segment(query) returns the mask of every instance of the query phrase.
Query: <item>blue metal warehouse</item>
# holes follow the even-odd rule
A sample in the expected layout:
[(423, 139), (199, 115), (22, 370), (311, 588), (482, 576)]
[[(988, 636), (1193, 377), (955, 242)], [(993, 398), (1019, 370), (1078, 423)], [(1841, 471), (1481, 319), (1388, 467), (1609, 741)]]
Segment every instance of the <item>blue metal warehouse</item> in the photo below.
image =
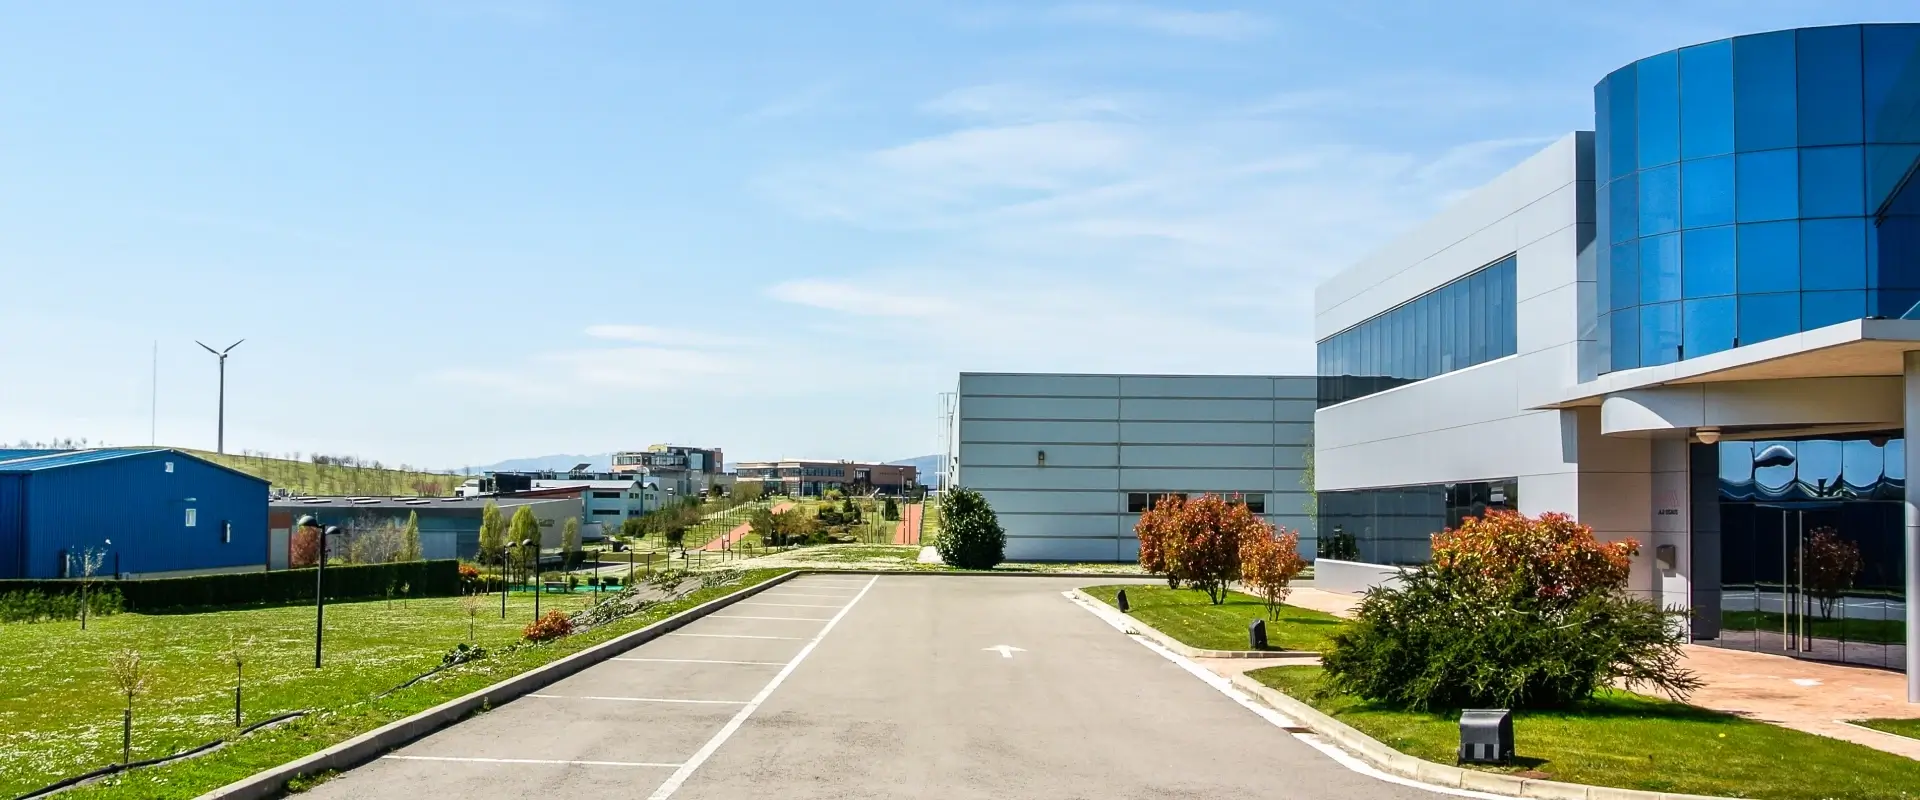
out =
[(94, 547), (106, 552), (102, 574), (144, 575), (265, 569), (267, 549), (268, 481), (175, 450), (152, 448), (111, 448), (50, 453), (21, 457), (0, 450), (0, 578), (52, 578), (68, 576), (69, 556)]

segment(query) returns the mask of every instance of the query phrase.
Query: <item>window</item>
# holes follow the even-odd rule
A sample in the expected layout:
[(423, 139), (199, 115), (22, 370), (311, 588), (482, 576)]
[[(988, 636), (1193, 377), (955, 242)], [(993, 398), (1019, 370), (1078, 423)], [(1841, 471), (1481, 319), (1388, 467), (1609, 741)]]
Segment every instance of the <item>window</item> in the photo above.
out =
[(1736, 150), (1743, 152), (1792, 147), (1796, 145), (1797, 88), (1795, 31), (1779, 32), (1740, 37), (1733, 40), (1734, 86), (1739, 99), (1734, 108)]
[(1736, 298), (1731, 295), (1704, 299), (1685, 301), (1683, 308), (1684, 354), (1690, 358), (1730, 349), (1735, 345)]
[(1644, 59), (1636, 64), (1638, 83), (1638, 163), (1642, 169), (1673, 163), (1679, 159), (1680, 142), (1679, 107), (1680, 91), (1678, 54), (1673, 51)]
[(1677, 300), (1682, 297), (1680, 238), (1678, 234), (1661, 235), (1640, 240), (1640, 303), (1647, 304)]
[(1735, 186), (1737, 220), (1741, 222), (1752, 222), (1793, 219), (1798, 212), (1798, 158), (1795, 150), (1762, 151), (1737, 155)]
[(1798, 96), (1798, 142), (1801, 146), (1861, 143), (1863, 118), (1861, 28), (1857, 26), (1805, 28), (1796, 32), (1798, 85), (1818, 89), (1800, 92)]
[(1319, 493), (1316, 526), (1319, 532), (1319, 557), (1394, 565), (1412, 565), (1424, 563), (1430, 555), (1430, 536), (1445, 529), (1457, 527), (1465, 518), (1483, 516), (1488, 510), (1518, 508), (1517, 481), (1508, 479), (1488, 482), (1427, 485)]
[(591, 496), (596, 499), (621, 499), (622, 493), (618, 491), (594, 491)]
[(623, 512), (619, 509), (594, 509), (590, 514), (594, 516), (618, 516)]
[(1799, 246), (1799, 225), (1795, 222), (1780, 222), (1737, 225), (1737, 287), (1742, 296), (1757, 293), (1797, 291), (1800, 287)]
[(1320, 403), (1323, 407), (1514, 354), (1517, 349), (1515, 256), (1510, 256), (1375, 316), (1321, 342), (1317, 346)]
[(1730, 224), (1734, 221), (1734, 159), (1730, 155), (1682, 162), (1682, 226), (1690, 228)]
[(189, 528), (196, 527), (197, 523), (197, 509), (187, 508), (184, 513), (184, 526)]
[(1677, 230), (1680, 224), (1680, 168), (1678, 164), (1643, 171), (1639, 175), (1639, 235), (1646, 236), (1667, 233)]
[(1741, 345), (1751, 344), (1800, 332), (1800, 297), (1798, 293), (1769, 293), (1765, 294), (1741, 294), (1738, 299), (1738, 335)]
[(1689, 160), (1733, 152), (1734, 136), (1733, 60), (1731, 39), (1679, 50), (1681, 106), (1681, 157)]
[(1735, 290), (1735, 231), (1732, 225), (1684, 231), (1682, 235), (1682, 255), (1684, 266), (1682, 273), (1683, 296), (1689, 299), (1733, 294)]
[(1806, 290), (1841, 290), (1865, 288), (1867, 224), (1865, 219), (1857, 218), (1808, 220), (1800, 222), (1800, 241), (1801, 287)]
[(1859, 216), (1864, 214), (1865, 185), (1863, 151), (1859, 146), (1804, 148), (1800, 152), (1800, 217), (1805, 218)]
[(1640, 167), (1637, 152), (1637, 86), (1636, 65), (1630, 65), (1613, 73), (1608, 80), (1610, 130), (1624, 134), (1611, 137), (1609, 159), (1610, 177), (1616, 179), (1629, 175)]

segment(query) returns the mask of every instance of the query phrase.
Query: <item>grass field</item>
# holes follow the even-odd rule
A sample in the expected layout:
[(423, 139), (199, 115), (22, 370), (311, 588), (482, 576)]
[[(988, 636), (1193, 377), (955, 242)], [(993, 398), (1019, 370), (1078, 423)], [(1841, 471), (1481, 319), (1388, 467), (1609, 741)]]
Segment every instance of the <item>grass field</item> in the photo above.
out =
[[(1489, 770), (1559, 781), (1651, 791), (1778, 800), (1882, 800), (1920, 797), (1920, 762), (1857, 745), (1693, 707), (1613, 690), (1577, 710), (1518, 712), (1514, 720), (1517, 766)], [(1419, 713), (1379, 707), (1348, 696), (1319, 697), (1323, 679), (1319, 666), (1266, 668), (1247, 673), (1250, 677), (1305, 702), (1399, 751), (1430, 761), (1453, 765), (1459, 738), (1457, 712)]]
[[(756, 570), (731, 585), (699, 590), (690, 597), (581, 635), (460, 666), (382, 699), (375, 696), (437, 665), (450, 647), (467, 640), (469, 619), (456, 598), (330, 604), (327, 609), (326, 668), (312, 669), (314, 612), (311, 605), (184, 615), (118, 615), (93, 621), (84, 633), (73, 623), (0, 626), (0, 729), (8, 733), (0, 754), (0, 796), (11, 796), (119, 760), (121, 697), (117, 696), (107, 673), (109, 658), (123, 648), (137, 648), (154, 668), (148, 691), (136, 699), (133, 759), (164, 755), (232, 733), (233, 667), (219, 655), (232, 635), (251, 642), (246, 669), (245, 711), (249, 723), (288, 710), (317, 709), (321, 712), (281, 727), (251, 735), (210, 756), (160, 768), (136, 770), (113, 785), (95, 784), (62, 797), (187, 798), (496, 682), (719, 595), (781, 574), (782, 570)], [(493, 649), (514, 643), (533, 615), (533, 597), (515, 594), (502, 622), (498, 595), (491, 595), (473, 622), (478, 643)], [(590, 594), (543, 598), (542, 608), (582, 609), (595, 599)]]
[(1888, 733), (1916, 739), (1920, 739), (1920, 719), (1868, 719), (1855, 721), (1855, 724)]
[(246, 455), (226, 454), (188, 450), (194, 455), (267, 480), (276, 488), (284, 488), (296, 494), (370, 496), (449, 496), (465, 480), (465, 476), (416, 471), (314, 464), (309, 462)]
[[(1217, 650), (1248, 650), (1248, 625), (1254, 619), (1267, 619), (1264, 601), (1238, 592), (1229, 592), (1224, 605), (1212, 606), (1204, 592), (1145, 584), (1096, 586), (1081, 589), (1088, 594), (1112, 606), (1120, 589), (1127, 590), (1130, 603), (1130, 616), (1192, 647)], [(1332, 615), (1292, 606), (1281, 606), (1278, 621), (1268, 619), (1267, 632), (1269, 648), (1279, 650), (1323, 651), (1328, 638), (1343, 622)]]

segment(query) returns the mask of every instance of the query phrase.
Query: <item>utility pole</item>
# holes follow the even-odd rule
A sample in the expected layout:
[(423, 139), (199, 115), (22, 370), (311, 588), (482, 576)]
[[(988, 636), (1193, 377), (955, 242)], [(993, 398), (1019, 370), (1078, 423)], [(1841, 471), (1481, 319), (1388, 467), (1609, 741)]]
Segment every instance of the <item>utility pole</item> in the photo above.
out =
[(217, 351), (207, 345), (196, 340), (198, 344), (216, 357), (219, 365), (219, 386), (217, 442), (217, 453), (224, 454), (224, 368), (229, 353), (240, 344), (244, 342), (243, 338), (223, 350)]

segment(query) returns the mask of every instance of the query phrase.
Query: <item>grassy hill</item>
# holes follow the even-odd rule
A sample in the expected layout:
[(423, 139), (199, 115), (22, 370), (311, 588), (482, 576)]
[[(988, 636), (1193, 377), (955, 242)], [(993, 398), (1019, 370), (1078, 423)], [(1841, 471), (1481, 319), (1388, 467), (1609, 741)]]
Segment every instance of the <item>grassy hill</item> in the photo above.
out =
[(373, 496), (450, 496), (455, 488), (465, 480), (464, 476), (417, 471), (313, 463), (253, 455), (220, 454), (204, 451), (188, 451), (199, 457), (269, 480), (275, 488), (284, 488), (296, 494)]

